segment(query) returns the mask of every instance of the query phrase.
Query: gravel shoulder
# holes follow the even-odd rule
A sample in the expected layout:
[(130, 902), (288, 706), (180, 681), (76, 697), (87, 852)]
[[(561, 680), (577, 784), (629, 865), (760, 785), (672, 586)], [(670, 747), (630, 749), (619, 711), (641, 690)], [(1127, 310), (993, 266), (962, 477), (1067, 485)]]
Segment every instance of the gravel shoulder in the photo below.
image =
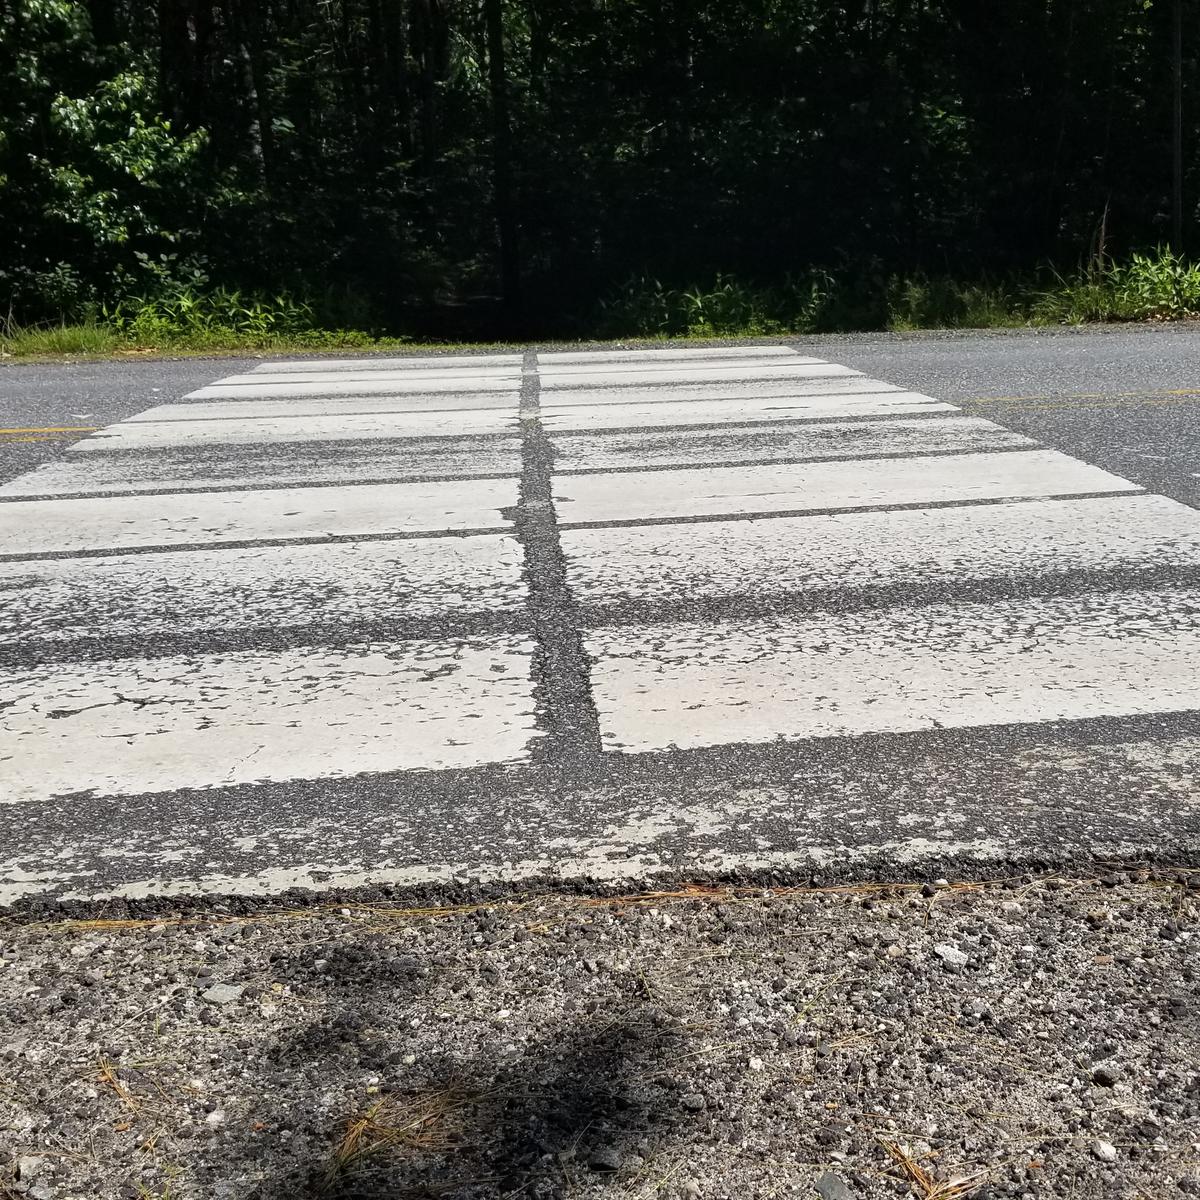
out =
[(1177, 870), (971, 883), (742, 890), (690, 888), (623, 898), (519, 894), (484, 905), (407, 909), (393, 903), (125, 918), (0, 924), (0, 1196), (256, 1200), (313, 1197), (767, 1198), (1137, 1197), (1156, 1200), (1200, 1194), (1200, 988), (1194, 929), (1200, 913), (1200, 873)]

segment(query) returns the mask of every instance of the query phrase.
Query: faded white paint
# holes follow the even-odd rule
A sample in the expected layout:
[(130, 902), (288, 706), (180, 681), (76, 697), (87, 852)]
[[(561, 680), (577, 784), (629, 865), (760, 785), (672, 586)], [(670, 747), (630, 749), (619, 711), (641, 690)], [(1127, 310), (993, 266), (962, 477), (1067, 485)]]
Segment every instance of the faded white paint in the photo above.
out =
[(585, 639), (605, 747), (630, 752), (852, 735), (1150, 714), (1200, 708), (1200, 591), (1110, 592), (1076, 598), (933, 606), (849, 614), (595, 629)]
[(501, 410), (398, 412), (262, 419), (236, 419), (204, 421), (126, 422), (114, 425), (73, 445), (73, 453), (88, 453), (130, 449), (137, 450), (165, 447), (198, 447), (217, 444), (250, 445), (271, 442), (316, 442), (457, 436), (462, 437), (517, 432), (521, 426), (516, 412), (507, 407)]
[(771, 363), (751, 366), (714, 364), (681, 364), (671, 372), (649, 369), (612, 370), (608, 369), (547, 377), (542, 380), (542, 391), (560, 391), (576, 388), (654, 386), (707, 382), (829, 378), (859, 376), (863, 373), (842, 366), (825, 363), (802, 363), (781, 359)]
[(978, 453), (926, 459), (874, 460), (738, 467), (706, 467), (685, 470), (555, 477), (554, 502), (562, 524), (745, 514), (1080, 494), (1105, 491), (1139, 491), (1137, 485), (1052, 450), (1031, 450), (1005, 453)]
[(275, 383), (284, 383), (292, 385), (363, 381), (368, 382), (429, 380), (441, 382), (451, 379), (508, 380), (513, 388), (518, 387), (522, 371), (520, 365), (510, 368), (500, 369), (493, 367), (426, 370), (401, 369), (395, 370), (365, 369), (347, 369), (301, 372), (290, 371), (271, 374), (258, 371), (225, 377), (207, 386), (232, 387), (244, 387), (249, 395), (257, 394), (261, 387)]
[(509, 535), (484, 535), (321, 545), (279, 545), (130, 555), (96, 559), (50, 559), (0, 564), (0, 646), (40, 639), (142, 637), (159, 633), (182, 635), (231, 630), (353, 626), (363, 622), (445, 617), (449, 629), (458, 614), (519, 611), (525, 602), (520, 545)]
[(335, 397), (265, 400), (253, 399), (165, 404), (146, 410), (126, 420), (133, 422), (158, 422), (227, 419), (240, 420), (302, 416), (335, 417), (358, 413), (394, 413), (488, 410), (516, 410), (519, 402), (517, 391), (509, 393), (407, 393), (390, 396)]
[(117, 796), (184, 788), (204, 788), (268, 781), (334, 778), (400, 770), (439, 769), (524, 761), (528, 744), (536, 735), (530, 669), (532, 645), (521, 638), (366, 644), (337, 651), (320, 649), (75, 664), (7, 675), (3, 684), (4, 707), (0, 708), (0, 759), (6, 767), (2, 803), (46, 801), (82, 792)]
[(203, 387), (187, 394), (184, 398), (190, 400), (243, 399), (287, 397), (420, 393), (461, 393), (495, 391), (515, 392), (519, 384), (519, 372), (489, 375), (466, 376), (455, 370), (442, 373), (413, 373), (402, 378), (376, 378), (347, 379), (343, 377), (327, 382), (261, 382), (252, 387), (217, 383)]
[(255, 373), (269, 374), (280, 373), (306, 373), (345, 370), (357, 371), (376, 370), (385, 371), (402, 370), (441, 370), (460, 367), (508, 367), (521, 365), (524, 356), (518, 353), (503, 354), (455, 355), (373, 358), (366, 357), (335, 360), (312, 359), (262, 363), (255, 368)]
[(936, 452), (962, 452), (1036, 445), (1032, 440), (981, 418), (950, 416), (941, 419), (827, 423), (804, 423), (749, 429), (712, 426), (655, 432), (611, 432), (594, 435), (555, 436), (555, 465), (558, 470), (631, 469), (669, 465), (684, 467), (696, 464), (781, 459), (861, 457)]
[(567, 406), (662, 403), (676, 403), (695, 400), (716, 401), (760, 400), (771, 397), (807, 397), (815, 399), (885, 393), (900, 393), (904, 389), (869, 378), (849, 377), (845, 378), (789, 379), (757, 383), (721, 382), (697, 384), (683, 384), (667, 387), (649, 385), (633, 387), (542, 390), (539, 402), (544, 409), (556, 409)]
[(0, 504), (0, 556), (280, 539), (371, 535), (464, 529), (505, 528), (510, 522), (499, 510), (516, 505), (517, 480), (429, 482), (189, 494), (16, 501)]
[(581, 604), (604, 605), (640, 600), (686, 607), (690, 599), (744, 596), (752, 599), (813, 590), (832, 594), (866, 587), (933, 586), (991, 579), (1021, 579), (1071, 571), (1162, 570), (1200, 567), (1200, 512), (1161, 496), (1132, 495), (1112, 498), (1034, 501), (1021, 504), (897, 511), (565, 531), (561, 539), (572, 593)]
[(795, 355), (784, 357), (756, 356), (731, 359), (644, 361), (610, 361), (602, 363), (539, 363), (538, 371), (544, 381), (552, 385), (569, 386), (575, 377), (581, 375), (596, 375), (598, 367), (602, 367), (604, 373), (618, 377), (631, 372), (642, 374), (654, 372), (658, 380), (669, 385), (673, 378), (681, 374), (686, 375), (695, 370), (737, 370), (743, 378), (752, 378), (777, 371), (786, 375), (791, 368), (832, 367), (826, 360)]
[(748, 345), (730, 345), (713, 347), (678, 347), (632, 350), (623, 349), (591, 351), (539, 352), (537, 357), (538, 369), (552, 370), (573, 364), (618, 363), (630, 362), (652, 364), (684, 364), (695, 361), (728, 360), (782, 357), (801, 362), (819, 362), (825, 360), (802, 357), (789, 346), (775, 345), (756, 346)]
[(847, 418), (904, 415), (916, 413), (951, 413), (959, 411), (955, 406), (938, 402), (917, 393), (894, 392), (856, 396), (790, 398), (749, 396), (728, 400), (708, 399), (680, 402), (654, 402), (542, 408), (541, 422), (552, 434), (560, 432), (591, 432), (610, 429), (662, 428), (711, 425), (778, 423), (794, 420), (834, 420)]
[(0, 496), (26, 496), (213, 487), (244, 487), (250, 478), (257, 484), (360, 483), (454, 475), (519, 475), (521, 470), (520, 441), (515, 438), (445, 438), (428, 440), (294, 443), (246, 445), (205, 445), (195, 449), (175, 447), (118, 453), (69, 454), (65, 459), (47, 463), (0, 487)]

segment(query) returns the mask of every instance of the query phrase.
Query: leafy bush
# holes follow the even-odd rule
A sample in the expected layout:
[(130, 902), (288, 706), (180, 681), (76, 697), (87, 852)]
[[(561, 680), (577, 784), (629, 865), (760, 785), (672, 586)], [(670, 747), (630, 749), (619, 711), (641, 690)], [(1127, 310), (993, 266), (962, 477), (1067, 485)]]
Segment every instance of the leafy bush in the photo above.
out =
[(599, 303), (597, 316), (598, 332), (603, 336), (688, 336), (761, 335), (811, 332), (819, 327), (821, 314), (830, 296), (833, 280), (823, 272), (814, 272), (800, 279), (789, 279), (780, 287), (762, 288), (740, 282), (729, 276), (719, 275), (710, 286), (681, 289), (666, 288), (660, 281), (643, 277), (631, 280)]
[(948, 278), (917, 277), (891, 279), (887, 286), (888, 328), (895, 330), (1004, 327), (1025, 324), (1028, 318), (1028, 307), (1012, 291), (985, 283), (964, 283)]
[(1035, 318), (1048, 323), (1077, 323), (1101, 321), (1171, 320), (1200, 316), (1200, 268), (1165, 248), (1160, 248), (1152, 255), (1134, 253), (1126, 264), (1095, 264), (1070, 276), (1056, 276), (1056, 286), (1038, 296), (1033, 308)]

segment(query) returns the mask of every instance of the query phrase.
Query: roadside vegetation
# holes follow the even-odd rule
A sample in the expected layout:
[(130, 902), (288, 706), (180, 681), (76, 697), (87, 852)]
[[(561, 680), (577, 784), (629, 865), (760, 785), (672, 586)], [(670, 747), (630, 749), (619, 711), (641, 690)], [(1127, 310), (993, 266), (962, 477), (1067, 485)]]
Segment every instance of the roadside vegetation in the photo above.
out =
[[(1180, 248), (1200, 249), (1200, 109), (1188, 90), (1200, 73), (1200, 6), (1084, 0), (1082, 7), (1031, 0), (939, 10), (894, 0), (863, 5), (812, 0), (699, 0), (691, 4), (509, 0), (456, 4), (362, 0), (224, 0), (13, 0), (0, 8), (0, 354), (373, 348), (432, 343), (896, 330), (1180, 318), (1200, 313), (1199, 274)], [(1177, 71), (1188, 93), (1175, 135), (1173, 83)], [(1183, 23), (1176, 68), (1174, 9)]]
[[(845, 280), (826, 272), (810, 272), (773, 286), (756, 286), (722, 275), (706, 286), (671, 288), (654, 279), (637, 278), (610, 292), (574, 331), (579, 338), (660, 338), (757, 337), (874, 330), (904, 331), (1070, 325), (1095, 322), (1137, 322), (1200, 319), (1200, 267), (1163, 248), (1152, 254), (1133, 254), (1127, 262), (1097, 262), (1068, 275), (1051, 272), (1002, 283), (922, 276)], [(220, 287), (205, 292), (177, 286), (154, 296), (130, 297), (107, 309), (86, 312), (82, 319), (22, 327), (10, 319), (0, 324), (0, 356), (18, 358), (76, 355), (400, 349), (429, 344), (428, 339), (324, 324), (319, 306), (284, 293), (264, 295)]]

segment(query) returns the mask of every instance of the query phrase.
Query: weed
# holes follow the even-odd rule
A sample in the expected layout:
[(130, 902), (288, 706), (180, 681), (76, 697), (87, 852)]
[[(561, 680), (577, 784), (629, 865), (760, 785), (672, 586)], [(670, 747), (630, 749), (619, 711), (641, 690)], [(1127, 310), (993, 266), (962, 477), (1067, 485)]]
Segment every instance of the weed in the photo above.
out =
[(476, 1097), (462, 1089), (452, 1087), (424, 1092), (406, 1098), (385, 1096), (362, 1112), (348, 1119), (325, 1170), (322, 1189), (328, 1191), (344, 1176), (368, 1159), (384, 1152), (412, 1152), (450, 1149), (458, 1141), (458, 1127), (453, 1118)]

